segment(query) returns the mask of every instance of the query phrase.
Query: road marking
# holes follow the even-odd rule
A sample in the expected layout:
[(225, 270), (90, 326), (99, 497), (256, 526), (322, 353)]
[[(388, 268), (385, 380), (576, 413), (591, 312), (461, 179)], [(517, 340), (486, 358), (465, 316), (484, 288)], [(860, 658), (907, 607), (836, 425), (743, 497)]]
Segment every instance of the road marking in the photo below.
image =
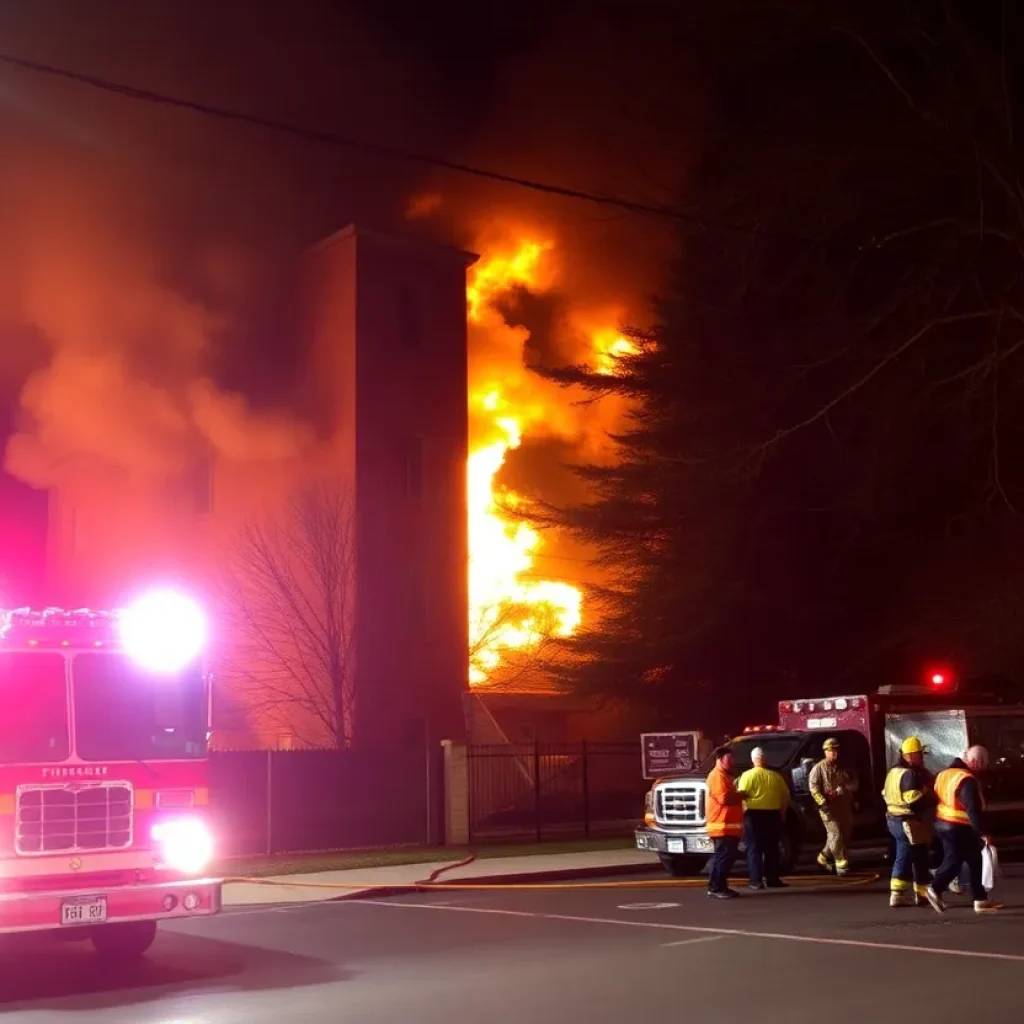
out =
[(616, 909), (623, 910), (648, 910), (669, 909), (679, 907), (680, 903), (670, 902), (639, 902), (635, 903), (630, 903), (619, 905)]
[(726, 935), (710, 935), (706, 936), (700, 936), (661, 944), (666, 948), (682, 946), (719, 941), (727, 937)]
[(883, 950), (893, 950), (927, 954), (1024, 963), (1024, 954), (1016, 954), (942, 948), (786, 933), (694, 926), (647, 920), (643, 921), (532, 912), (490, 908), (461, 906), (436, 907), (429, 903), (414, 903), (362, 900), (363, 905), (409, 909), (436, 909), (441, 911), (498, 915), (528, 919), (561, 921), (577, 923), (613, 925), (623, 927), (658, 929), (677, 932), (690, 932), (711, 935), (744, 937)]

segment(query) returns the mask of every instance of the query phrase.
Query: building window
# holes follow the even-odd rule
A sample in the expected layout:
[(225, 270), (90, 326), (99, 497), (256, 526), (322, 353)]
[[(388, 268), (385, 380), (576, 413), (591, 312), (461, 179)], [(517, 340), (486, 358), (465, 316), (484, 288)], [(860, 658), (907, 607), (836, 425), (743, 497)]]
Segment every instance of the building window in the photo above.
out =
[(419, 297), (416, 289), (408, 284), (400, 287), (398, 298), (399, 334), (399, 340), (402, 347), (409, 350), (419, 349), (422, 339), (422, 332), (421, 311)]
[(424, 477), (423, 439), (418, 437), (408, 437), (403, 440), (402, 449), (403, 495), (407, 498), (419, 500), (423, 496)]
[(213, 508), (213, 463), (211, 459), (203, 458), (193, 469), (192, 487), (193, 510), (195, 515), (200, 516), (212, 514)]

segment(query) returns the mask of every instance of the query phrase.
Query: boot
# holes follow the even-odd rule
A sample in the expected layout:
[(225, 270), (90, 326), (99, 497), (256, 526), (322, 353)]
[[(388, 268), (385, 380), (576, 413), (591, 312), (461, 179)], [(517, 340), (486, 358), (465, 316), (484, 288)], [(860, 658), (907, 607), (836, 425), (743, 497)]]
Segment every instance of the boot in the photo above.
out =
[(925, 894), (928, 902), (935, 911), (940, 914), (945, 912), (946, 908), (941, 897), (935, 891), (930, 885)]
[(889, 904), (891, 908), (905, 907), (911, 905), (911, 900), (910, 893), (900, 890), (892, 890), (890, 894), (890, 900)]
[(988, 913), (1000, 910), (1003, 906), (1002, 904), (995, 902), (990, 899), (980, 901), (976, 900), (973, 905), (976, 913)]

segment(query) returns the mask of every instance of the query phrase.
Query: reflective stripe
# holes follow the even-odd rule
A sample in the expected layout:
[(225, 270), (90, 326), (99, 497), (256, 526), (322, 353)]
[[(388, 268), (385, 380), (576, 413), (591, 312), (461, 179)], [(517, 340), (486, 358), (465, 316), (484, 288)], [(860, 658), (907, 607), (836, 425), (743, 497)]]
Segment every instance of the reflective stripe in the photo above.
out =
[[(935, 790), (938, 800), (937, 819), (948, 823), (970, 825), (970, 818), (958, 796), (960, 786), (967, 778), (973, 778), (972, 773), (965, 769), (949, 768), (940, 772), (935, 781)], [(984, 808), (984, 800), (979, 787), (979, 798)]]
[(743, 831), (743, 827), (741, 823), (725, 822), (708, 822), (706, 829), (708, 836), (712, 838), (720, 838), (733, 835), (737, 836), (741, 836)]
[(890, 888), (892, 892), (903, 892), (908, 890), (912, 887), (912, 883), (908, 881), (894, 877), (891, 879)]
[(909, 816), (912, 812), (912, 808), (908, 805), (915, 799), (921, 799), (921, 791), (914, 790), (903, 793), (900, 788), (904, 775), (909, 769), (902, 766), (898, 766), (891, 769), (887, 774), (882, 793), (888, 813), (895, 817), (902, 817)]

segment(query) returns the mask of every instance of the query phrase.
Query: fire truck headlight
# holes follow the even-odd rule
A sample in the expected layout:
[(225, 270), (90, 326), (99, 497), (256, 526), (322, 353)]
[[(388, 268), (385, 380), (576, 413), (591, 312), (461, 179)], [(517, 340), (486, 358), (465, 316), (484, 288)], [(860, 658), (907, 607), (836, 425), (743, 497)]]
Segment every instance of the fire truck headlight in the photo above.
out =
[(152, 830), (152, 838), (157, 843), (164, 865), (174, 870), (187, 874), (196, 874), (203, 871), (212, 861), (214, 850), (213, 836), (203, 821), (197, 818), (176, 818), (157, 823)]
[(128, 656), (153, 672), (176, 672), (199, 655), (206, 640), (206, 621), (200, 606), (190, 597), (172, 590), (155, 590), (145, 595), (123, 612), (120, 621), (121, 641)]

